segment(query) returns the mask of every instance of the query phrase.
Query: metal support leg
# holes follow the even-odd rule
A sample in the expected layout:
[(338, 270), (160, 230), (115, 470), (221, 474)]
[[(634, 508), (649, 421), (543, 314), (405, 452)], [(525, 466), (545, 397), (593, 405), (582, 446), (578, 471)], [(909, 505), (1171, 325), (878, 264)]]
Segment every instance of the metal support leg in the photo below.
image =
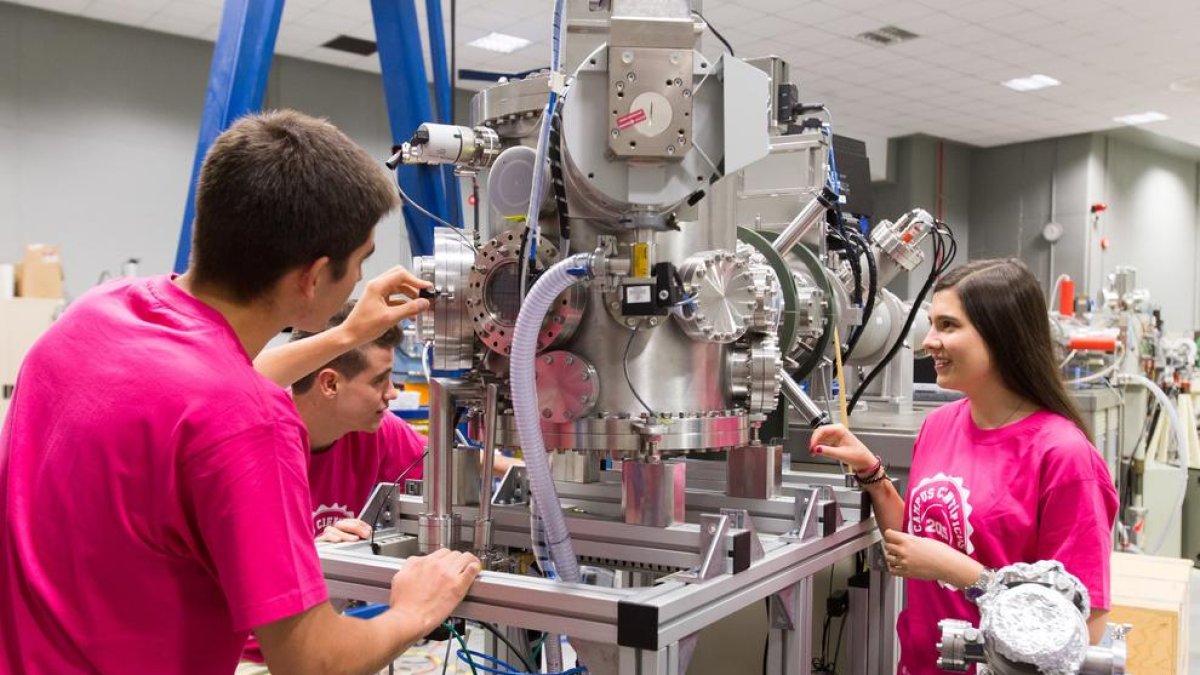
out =
[(868, 675), (868, 654), (875, 649), (870, 641), (871, 625), (873, 617), (869, 610), (869, 599), (870, 589), (866, 587), (855, 587), (852, 583), (849, 589), (848, 644), (852, 646), (848, 651), (849, 675)]
[(460, 532), (453, 509), (454, 478), (452, 457), (455, 441), (453, 422), (457, 405), (456, 395), (465, 385), (459, 380), (444, 378), (433, 378), (430, 383), (430, 422), (429, 451), (425, 459), (423, 477), (423, 494), (426, 511), (420, 516), (418, 534), (420, 550), (424, 553), (430, 553), (441, 548), (452, 548), (457, 544)]
[(625, 647), (619, 648), (619, 675), (684, 675), (679, 667), (678, 650), (677, 642), (658, 650), (647, 650)]
[(189, 263), (196, 187), (204, 158), (215, 139), (239, 117), (261, 109), (282, 11), (284, 0), (226, 0), (214, 49), (191, 180), (189, 187), (174, 267), (176, 273), (184, 273)]
[(877, 544), (868, 549), (869, 577), (869, 585), (867, 598), (868, 624), (868, 643), (871, 647), (867, 652), (867, 667), (869, 673), (894, 673), (899, 655), (896, 631), (896, 618), (903, 603), (902, 586), (898, 580), (887, 572), (883, 559), (881, 546)]
[(772, 600), (783, 603), (785, 612), (791, 623), (790, 627), (783, 627), (782, 623), (773, 620), (769, 635), (767, 672), (776, 675), (810, 675), (812, 659), (811, 652), (812, 598), (812, 577), (806, 577), (785, 592), (778, 595), (778, 600)]

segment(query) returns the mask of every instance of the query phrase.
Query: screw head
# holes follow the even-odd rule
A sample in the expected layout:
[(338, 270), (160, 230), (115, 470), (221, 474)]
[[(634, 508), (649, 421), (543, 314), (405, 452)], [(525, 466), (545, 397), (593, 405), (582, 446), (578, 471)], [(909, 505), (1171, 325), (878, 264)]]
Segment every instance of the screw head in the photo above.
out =
[(618, 134), (620, 133), (618, 129), (612, 129), (610, 133), (611, 138), (616, 138), (620, 135)]
[(622, 53), (621, 58), (622, 62), (628, 64), (633, 62), (634, 58), (632, 51), (627, 50)]
[(547, 408), (545, 408), (542, 412), (543, 417), (548, 418), (552, 417), (553, 413), (551, 409)]

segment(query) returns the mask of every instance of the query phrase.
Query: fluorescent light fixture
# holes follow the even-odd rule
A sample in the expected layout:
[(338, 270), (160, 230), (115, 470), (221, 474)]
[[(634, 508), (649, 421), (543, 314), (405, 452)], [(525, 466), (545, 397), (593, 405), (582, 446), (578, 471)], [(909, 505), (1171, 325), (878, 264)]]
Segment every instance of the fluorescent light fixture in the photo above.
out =
[(1137, 113), (1112, 118), (1117, 122), (1128, 125), (1137, 125), (1166, 120), (1170, 118), (1166, 115), (1158, 112), (1150, 111), (1151, 112)]
[(1016, 91), (1032, 91), (1060, 85), (1062, 83), (1054, 78), (1040, 74), (1034, 74), (1027, 77), (1017, 78), (1006, 81), (1001, 84)]
[(530, 40), (501, 33), (493, 32), (485, 36), (469, 42), (468, 45), (474, 47), (496, 52), (505, 53), (511, 53), (523, 48), (531, 44)]

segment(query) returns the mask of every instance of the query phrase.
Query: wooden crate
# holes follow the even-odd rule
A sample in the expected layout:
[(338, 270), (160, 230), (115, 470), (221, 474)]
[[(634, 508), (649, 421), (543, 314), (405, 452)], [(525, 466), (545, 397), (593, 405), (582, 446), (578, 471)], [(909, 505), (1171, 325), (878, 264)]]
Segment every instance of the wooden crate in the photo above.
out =
[(1133, 624), (1133, 630), (1127, 638), (1128, 655), (1127, 670), (1138, 675), (1188, 675), (1190, 581), (1192, 565), (1188, 560), (1114, 553), (1112, 559), (1112, 604), (1109, 622)]

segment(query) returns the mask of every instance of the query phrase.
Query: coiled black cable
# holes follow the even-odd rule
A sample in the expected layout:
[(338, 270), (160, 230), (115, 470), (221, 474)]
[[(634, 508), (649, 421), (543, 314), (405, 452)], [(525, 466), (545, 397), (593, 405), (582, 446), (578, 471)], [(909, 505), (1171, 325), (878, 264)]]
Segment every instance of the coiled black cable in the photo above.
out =
[(843, 361), (848, 360), (862, 335), (866, 329), (874, 308), (879, 288), (879, 282), (877, 264), (868, 241), (859, 231), (853, 229), (849, 231), (852, 238), (866, 260), (868, 270), (867, 295), (860, 324), (847, 341), (843, 353)]
[(847, 415), (851, 414), (862, 396), (873, 381), (884, 369), (902, 347), (926, 297), (940, 275), (946, 271), (955, 258), (957, 250), (957, 243), (952, 231), (942, 221), (936, 221), (931, 236), (933, 244), (934, 256), (928, 277), (914, 301), (911, 309), (898, 337), (884, 357), (863, 380), (847, 405)]

